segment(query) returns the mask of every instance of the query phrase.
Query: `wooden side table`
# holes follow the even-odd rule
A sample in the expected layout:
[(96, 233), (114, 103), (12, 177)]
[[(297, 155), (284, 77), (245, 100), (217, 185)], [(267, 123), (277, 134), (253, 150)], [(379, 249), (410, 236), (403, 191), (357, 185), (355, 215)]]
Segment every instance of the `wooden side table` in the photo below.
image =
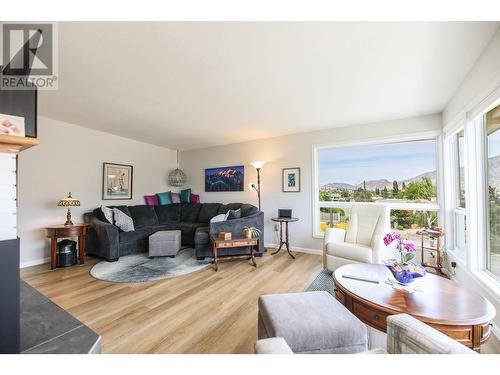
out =
[(227, 240), (221, 239), (214, 236), (210, 236), (211, 247), (214, 259), (215, 271), (218, 271), (218, 257), (219, 259), (218, 250), (220, 249), (224, 249), (240, 247), (250, 247), (250, 254), (233, 255), (229, 255), (226, 257), (238, 257), (242, 256), (249, 257), (252, 261), (253, 266), (257, 267), (255, 260), (255, 252), (258, 252), (259, 246), (259, 238), (248, 238), (242, 237), (234, 238)]
[[(288, 223), (293, 222), (295, 222), (299, 220), (298, 218), (285, 218), (278, 217), (270, 219), (275, 222), (278, 222), (280, 226), (280, 242), (279, 247), (276, 251), (271, 254), (274, 255), (278, 253), (279, 253), (283, 246), (284, 244), (286, 248), (289, 255), (295, 260), (295, 256), (291, 253), (290, 249), (289, 240), (289, 236)], [(283, 240), (283, 224), (285, 224), (285, 240)]]
[(59, 225), (46, 227), (47, 233), (47, 237), (51, 239), (51, 269), (56, 269), (57, 245), (57, 239), (63, 238), (78, 237), (79, 263), (84, 265), (85, 257), (86, 234), (88, 228), (88, 224), (80, 223), (79, 224), (69, 225)]

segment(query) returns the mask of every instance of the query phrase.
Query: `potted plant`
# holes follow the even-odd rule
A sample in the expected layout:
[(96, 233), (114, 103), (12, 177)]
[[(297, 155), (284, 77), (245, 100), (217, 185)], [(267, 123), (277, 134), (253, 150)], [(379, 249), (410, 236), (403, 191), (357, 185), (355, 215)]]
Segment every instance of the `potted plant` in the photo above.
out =
[(261, 236), (262, 231), (255, 227), (245, 227), (243, 231), (244, 236), (247, 238), (252, 238)]
[(384, 236), (384, 244), (388, 246), (395, 242), (397, 251), (400, 259), (393, 259), (385, 261), (385, 264), (389, 269), (397, 281), (402, 284), (408, 284), (414, 281), (414, 279), (421, 277), (425, 275), (425, 269), (410, 262), (415, 258), (416, 247), (412, 242), (402, 239), (400, 234), (394, 232), (388, 233)]

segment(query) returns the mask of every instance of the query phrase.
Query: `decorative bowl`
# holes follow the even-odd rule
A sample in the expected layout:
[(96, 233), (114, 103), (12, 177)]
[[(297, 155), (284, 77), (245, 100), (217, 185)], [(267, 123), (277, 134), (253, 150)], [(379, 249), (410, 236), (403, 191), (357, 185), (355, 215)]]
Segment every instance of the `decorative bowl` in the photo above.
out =
[(394, 277), (399, 283), (404, 285), (413, 282), (417, 278), (425, 276), (426, 272), (423, 267), (412, 264), (403, 264), (399, 263), (395, 260), (389, 260), (385, 262), (386, 267), (390, 270)]

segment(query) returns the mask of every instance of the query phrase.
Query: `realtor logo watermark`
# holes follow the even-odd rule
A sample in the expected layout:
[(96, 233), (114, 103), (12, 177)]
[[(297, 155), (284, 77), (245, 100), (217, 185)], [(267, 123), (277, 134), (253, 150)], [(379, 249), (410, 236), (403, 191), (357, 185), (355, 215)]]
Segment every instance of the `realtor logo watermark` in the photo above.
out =
[(41, 90), (58, 90), (58, 84), (57, 23), (1, 23), (1, 34), (0, 77), (0, 88), (6, 90), (30, 90), (35, 87)]

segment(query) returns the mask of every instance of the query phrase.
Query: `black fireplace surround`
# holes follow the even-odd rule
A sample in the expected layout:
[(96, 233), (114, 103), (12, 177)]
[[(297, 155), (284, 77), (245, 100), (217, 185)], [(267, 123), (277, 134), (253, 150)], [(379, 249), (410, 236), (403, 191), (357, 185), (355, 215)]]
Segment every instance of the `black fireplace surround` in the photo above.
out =
[[(86, 253), (100, 257), (110, 261), (117, 261), (122, 256), (148, 251), (149, 236), (155, 232), (167, 230), (180, 230), (182, 246), (195, 247), (197, 259), (203, 259), (211, 254), (208, 235), (215, 235), (221, 231), (230, 232), (235, 236), (242, 236), (244, 227), (256, 227), (262, 231), (262, 239), (264, 232), (264, 213), (251, 204), (232, 203), (228, 204), (214, 203), (193, 204), (189, 203), (175, 203), (166, 205), (154, 206), (145, 205), (129, 206), (115, 206), (133, 219), (135, 230), (130, 232), (124, 232), (106, 220), (100, 208), (94, 209), (92, 213), (84, 213), (84, 219), (89, 225), (87, 236)], [(228, 213), (227, 211), (241, 209), (241, 218), (212, 223), (209, 222), (215, 215)], [(236, 255), (248, 252), (248, 248), (233, 248), (218, 252), (220, 256)], [(258, 256), (262, 255), (264, 248), (263, 241), (260, 241)]]

